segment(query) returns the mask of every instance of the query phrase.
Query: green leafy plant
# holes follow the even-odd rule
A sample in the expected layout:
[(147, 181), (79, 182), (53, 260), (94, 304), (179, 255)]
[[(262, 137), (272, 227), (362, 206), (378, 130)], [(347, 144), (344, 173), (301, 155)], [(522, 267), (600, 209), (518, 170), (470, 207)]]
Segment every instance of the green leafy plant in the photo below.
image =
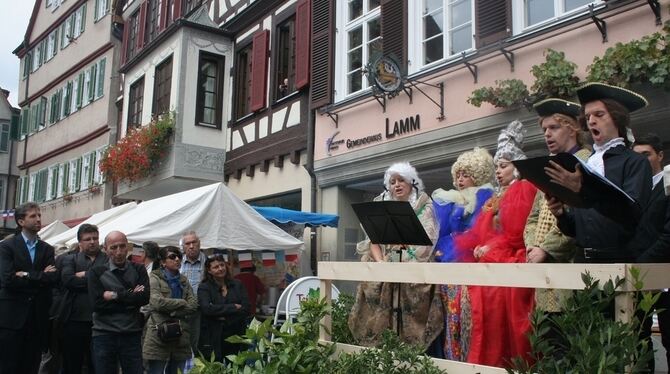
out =
[(340, 294), (337, 300), (333, 302), (332, 311), (332, 335), (333, 341), (340, 343), (358, 345), (358, 341), (354, 338), (348, 325), (348, 320), (355, 301), (354, 296), (346, 293), (340, 293)]
[(337, 359), (326, 362), (321, 369), (320, 373), (345, 374), (367, 374), (371, 373), (400, 374), (411, 373), (434, 374), (446, 373), (434, 364), (430, 358), (423, 353), (423, 349), (403, 342), (394, 332), (388, 330), (383, 333), (381, 343), (377, 348), (365, 349), (357, 353), (342, 353)]
[[(572, 297), (567, 300), (562, 314), (548, 315), (537, 309), (531, 316), (532, 331), (529, 337), (531, 345), (533, 363), (529, 363), (520, 358), (515, 358), (510, 373), (632, 373), (644, 372), (653, 353), (647, 343), (639, 339), (641, 323), (635, 319), (630, 323), (615, 321), (612, 316), (615, 293), (624, 283), (624, 279), (609, 280), (602, 285), (588, 273), (581, 275), (585, 285), (585, 289), (574, 292)], [(647, 318), (652, 306), (659, 297), (647, 292), (639, 292), (642, 287), (639, 271), (632, 269), (633, 286), (638, 290), (639, 295), (638, 311)]]
[(666, 23), (662, 32), (658, 32), (645, 36), (638, 40), (633, 40), (627, 43), (618, 43), (614, 46), (609, 48), (602, 57), (595, 57), (592, 64), (587, 67), (588, 72), (587, 81), (600, 81), (625, 87), (635, 83), (649, 83), (655, 86), (670, 89), (670, 43), (670, 23)]
[(479, 108), (483, 102), (487, 102), (495, 106), (504, 108), (521, 106), (529, 95), (528, 89), (524, 82), (518, 79), (508, 79), (506, 80), (495, 81), (495, 87), (484, 87), (474, 90), (471, 95), (467, 100), (467, 102)]
[(566, 60), (564, 52), (555, 51), (552, 48), (545, 51), (546, 62), (531, 67), (531, 72), (535, 78), (535, 81), (531, 88), (536, 99), (541, 99), (549, 97), (568, 99), (574, 99), (576, 90), (579, 85), (579, 78), (575, 75), (577, 67), (576, 63)]

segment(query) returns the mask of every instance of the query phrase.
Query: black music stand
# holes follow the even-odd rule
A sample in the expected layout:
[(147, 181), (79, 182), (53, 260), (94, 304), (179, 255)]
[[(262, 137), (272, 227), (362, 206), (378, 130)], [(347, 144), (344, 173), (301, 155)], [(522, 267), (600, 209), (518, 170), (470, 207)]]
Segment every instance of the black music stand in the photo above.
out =
[[(426, 233), (413, 208), (408, 202), (398, 201), (381, 201), (351, 204), (353, 209), (370, 240), (372, 244), (402, 245), (399, 254), (401, 260), (403, 248), (407, 245), (433, 246), (433, 243)], [(396, 324), (397, 332), (400, 336), (402, 328), (402, 311), (400, 307), (400, 283), (393, 283), (393, 302), (396, 315)]]

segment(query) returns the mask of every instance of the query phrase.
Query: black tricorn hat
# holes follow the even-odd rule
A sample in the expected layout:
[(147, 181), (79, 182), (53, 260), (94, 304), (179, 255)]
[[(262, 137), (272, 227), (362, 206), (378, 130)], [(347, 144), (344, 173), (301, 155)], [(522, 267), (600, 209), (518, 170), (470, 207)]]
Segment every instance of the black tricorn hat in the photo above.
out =
[(580, 114), (581, 105), (573, 102), (561, 99), (555, 98), (550, 98), (537, 102), (532, 106), (540, 117), (544, 117), (549, 116), (555, 114), (561, 114), (566, 115), (572, 117), (576, 119)]
[(611, 99), (618, 102), (628, 109), (629, 113), (645, 107), (648, 105), (648, 101), (641, 95), (627, 89), (599, 82), (590, 82), (581, 86), (577, 91), (578, 98), (582, 104), (603, 99)]

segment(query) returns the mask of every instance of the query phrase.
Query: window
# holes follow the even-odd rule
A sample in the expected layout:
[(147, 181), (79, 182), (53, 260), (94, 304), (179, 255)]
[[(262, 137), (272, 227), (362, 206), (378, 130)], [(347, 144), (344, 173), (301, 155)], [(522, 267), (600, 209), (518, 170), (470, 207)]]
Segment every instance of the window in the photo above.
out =
[(67, 82), (65, 86), (61, 90), (61, 112), (60, 119), (67, 117), (70, 113), (71, 106), (72, 100), (72, 82)]
[(28, 106), (21, 108), (20, 121), (20, 134), (21, 138), (28, 134), (28, 129), (30, 118), (30, 108)]
[(16, 204), (19, 205), (24, 203), (28, 201), (28, 194), (29, 190), (28, 181), (28, 176), (24, 176), (17, 179), (16, 196)]
[(23, 77), (21, 78), (25, 79), (30, 74), (32, 65), (32, 54), (33, 53), (29, 52), (24, 56), (23, 61)]
[(90, 76), (90, 80), (88, 81), (87, 94), (86, 98), (84, 99), (88, 102), (86, 103), (94, 101), (95, 96), (95, 89), (97, 70), (97, 64), (94, 64), (88, 69), (87, 70)]
[(100, 169), (100, 161), (105, 151), (105, 148), (101, 148), (95, 151), (95, 163), (93, 180), (95, 184), (99, 184), (103, 182), (104, 182), (104, 176)]
[(144, 40), (146, 45), (153, 41), (158, 34), (160, 18), (160, 0), (147, 0), (148, 2), (145, 30)]
[(87, 188), (93, 184), (94, 176), (93, 168), (96, 164), (95, 163), (95, 159), (96, 153), (92, 152), (87, 154), (82, 157), (81, 176), (80, 185), (82, 190)]
[(52, 59), (56, 54), (58, 49), (58, 29), (55, 30), (49, 34), (47, 42), (47, 46), (46, 59), (47, 61)]
[(128, 39), (126, 53), (126, 62), (134, 57), (137, 52), (137, 40), (139, 32), (140, 12), (138, 9), (134, 14), (130, 16), (129, 21), (127, 27), (129, 27), (128, 34)]
[(43, 130), (46, 124), (46, 115), (47, 105), (48, 101), (46, 97), (41, 97), (38, 106), (38, 117), (36, 123), (37, 130)]
[(221, 128), (222, 122), (222, 108), (223, 102), (222, 98), (224, 77), (224, 57), (204, 52), (200, 52), (198, 78), (196, 105), (196, 124)]
[(84, 81), (80, 79), (80, 76), (77, 76), (72, 83), (72, 95), (70, 113), (73, 113), (77, 111), (81, 106), (81, 97), (80, 84)]
[(109, 10), (109, 0), (96, 0), (95, 7), (94, 20), (97, 21), (99, 20), (107, 14)]
[(166, 28), (173, 23), (174, 19), (174, 13), (175, 15), (174, 8), (174, 4), (175, 0), (165, 0), (163, 1), (167, 1), (166, 10), (165, 22), (165, 26)]
[(69, 161), (68, 191), (71, 193), (76, 192), (80, 190), (81, 183), (82, 163), (82, 158), (77, 158), (77, 159)]
[(579, 9), (584, 9), (587, 4), (601, 2), (597, 0), (517, 0), (516, 3), (517, 8), (522, 8), (523, 15), (521, 19), (523, 20), (522, 28), (533, 26)]
[(50, 200), (54, 199), (57, 195), (58, 187), (58, 181), (60, 165), (56, 164), (48, 168), (48, 176), (46, 196), (46, 200)]
[(68, 17), (64, 22), (61, 27), (61, 49), (62, 49), (66, 48), (69, 44), (71, 39), (73, 39), (73, 17)]
[(129, 90), (128, 109), (128, 116), (127, 125), (128, 129), (134, 127), (138, 127), (141, 125), (142, 117), (143, 98), (144, 90), (144, 76), (135, 82), (131, 85)]
[(250, 112), (251, 94), (251, 85), (252, 43), (240, 49), (236, 54), (235, 69), (235, 118), (240, 118), (249, 113)]
[(381, 29), (379, 0), (349, 0), (344, 9), (337, 13), (343, 15), (337, 19), (341, 25), (338, 29), (344, 30), (338, 42), (341, 47), (335, 50), (346, 51), (339, 56), (339, 76), (343, 78), (338, 81), (336, 91), (348, 95), (362, 90), (368, 87), (367, 79), (363, 73), (365, 66), (382, 53)]
[(29, 175), (28, 189), (27, 196), (25, 201), (35, 201), (35, 194), (37, 178), (37, 173), (33, 173)]
[(6, 153), (9, 151), (10, 135), (10, 123), (3, 123), (1, 124), (0, 125), (0, 152)]
[(474, 5), (472, 0), (423, 0), (420, 28), (421, 42), (421, 55), (418, 59), (423, 66), (473, 48), (474, 43), (473, 34), (473, 21)]
[(48, 171), (46, 168), (39, 171), (35, 174), (35, 179), (34, 186), (32, 183), (32, 174), (31, 177), (31, 186), (33, 186), (33, 194), (31, 199), (36, 202), (43, 202), (46, 200), (46, 196), (48, 179)]
[(61, 98), (62, 90), (57, 90), (51, 97), (50, 103), (49, 122), (51, 124), (56, 123), (60, 118), (61, 110), (60, 112), (61, 104)]
[(276, 31), (277, 38), (276, 40), (277, 46), (275, 75), (274, 80), (276, 87), (274, 91), (274, 96), (275, 100), (281, 99), (295, 90), (295, 15), (277, 26)]
[(172, 66), (172, 55), (155, 67), (153, 98), (152, 109), (152, 116), (156, 116), (168, 112), (170, 108), (170, 94), (171, 88)]
[(43, 50), (43, 43), (40, 43), (32, 49), (32, 67), (31, 72), (36, 72), (34, 71), (38, 70), (42, 63), (43, 58), (42, 54)]
[(56, 195), (57, 198), (61, 197), (68, 192), (69, 170), (69, 163), (65, 161), (65, 163), (58, 165), (58, 177)]
[(72, 14), (71, 19), (72, 17), (72, 23), (73, 27), (72, 34), (73, 38), (79, 37), (84, 30), (85, 26), (85, 16), (86, 6), (85, 4)]
[(89, 95), (91, 80), (91, 69), (86, 69), (83, 74), (84, 74), (82, 89), (82, 106), (86, 106), (90, 102)]

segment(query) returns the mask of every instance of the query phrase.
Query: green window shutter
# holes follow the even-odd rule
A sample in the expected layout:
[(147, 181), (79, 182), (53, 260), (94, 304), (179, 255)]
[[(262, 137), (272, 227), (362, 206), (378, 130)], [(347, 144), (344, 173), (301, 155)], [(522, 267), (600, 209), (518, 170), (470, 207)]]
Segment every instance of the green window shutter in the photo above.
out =
[(98, 74), (98, 77), (96, 85), (97, 92), (96, 93), (96, 98), (102, 97), (103, 96), (105, 77), (104, 79), (105, 74), (106, 58), (104, 58), (99, 62), (99, 66), (97, 74)]
[(76, 106), (77, 108), (81, 108), (82, 106), (83, 91), (84, 81), (84, 74), (83, 72), (79, 74), (77, 81), (77, 85), (78, 85), (77, 89)]
[(56, 55), (59, 48), (60, 42), (60, 28), (56, 28), (55, 32), (54, 30), (55, 35), (54, 48), (54, 56)]
[(96, 74), (97, 64), (95, 64), (90, 67), (90, 77), (91, 77), (89, 81), (88, 100), (89, 102), (94, 100), (95, 94), (96, 78)]
[(21, 200), (22, 180), (23, 179), (19, 177), (16, 181), (15, 200), (15, 205), (19, 205), (22, 203)]
[(67, 163), (64, 163), (63, 182), (63, 194), (66, 194), (70, 192), (69, 185), (69, 180), (70, 170), (69, 166), (70, 166), (69, 162), (65, 162)]
[(31, 104), (30, 113), (30, 120), (29, 124), (28, 133), (32, 133), (36, 131), (37, 127), (39, 108), (39, 102), (35, 103), (34, 102), (32, 106)]
[(82, 164), (82, 158), (78, 158), (76, 161), (76, 165), (75, 182), (74, 180), (75, 186), (75, 191), (77, 191), (81, 189), (81, 184)]
[(81, 8), (81, 26), (80, 31), (82, 34), (85, 30), (86, 16), (86, 4), (85, 2)]
[(97, 0), (95, 1), (94, 14), (94, 19), (96, 22), (99, 18), (100, 17), (98, 9), (99, 9), (99, 2), (102, 0)]
[(96, 163), (96, 153), (95, 151), (90, 153), (89, 158), (88, 179), (87, 183), (90, 187), (94, 182), (95, 171)]
[(39, 122), (39, 126), (44, 127), (46, 124), (46, 116), (47, 102), (47, 98), (45, 97), (41, 97), (40, 100), (40, 105)]
[(15, 114), (13, 113), (11, 117), (10, 128), (10, 140), (18, 140), (20, 137), (20, 114)]
[(20, 125), (20, 131), (19, 136), (21, 137), (27, 134), (27, 128), (29, 117), (29, 109), (28, 107), (24, 107), (21, 112)]
[(72, 92), (73, 82), (71, 81), (67, 83), (65, 91), (64, 100), (64, 106), (65, 110), (64, 113), (66, 116), (70, 114), (71, 104), (72, 97), (71, 99)]

